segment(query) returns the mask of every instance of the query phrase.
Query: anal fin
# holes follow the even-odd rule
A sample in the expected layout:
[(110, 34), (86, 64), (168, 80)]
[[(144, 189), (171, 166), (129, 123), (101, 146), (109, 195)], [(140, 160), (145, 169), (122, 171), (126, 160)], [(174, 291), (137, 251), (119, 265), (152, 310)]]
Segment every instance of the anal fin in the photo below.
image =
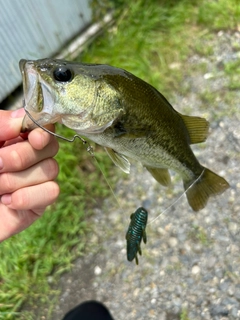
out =
[(171, 178), (168, 169), (162, 168), (157, 168), (147, 167), (146, 165), (146, 168), (151, 174), (161, 185), (166, 186), (166, 187), (171, 185)]

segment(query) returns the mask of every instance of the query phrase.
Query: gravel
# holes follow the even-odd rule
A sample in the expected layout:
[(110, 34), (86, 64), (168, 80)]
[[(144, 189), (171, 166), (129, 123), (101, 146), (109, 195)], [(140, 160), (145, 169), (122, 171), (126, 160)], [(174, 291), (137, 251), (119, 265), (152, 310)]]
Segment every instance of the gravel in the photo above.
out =
[[(59, 286), (62, 292), (51, 320), (59, 320), (69, 310), (81, 302), (92, 299), (104, 302), (116, 320), (134, 319), (143, 320), (149, 319), (168, 320), (183, 319), (184, 312), (192, 320), (204, 319), (209, 320), (240, 319), (240, 230), (239, 226), (240, 216), (240, 170), (239, 166), (240, 156), (240, 91), (232, 91), (231, 100), (228, 105), (225, 100), (221, 100), (221, 93), (226, 92), (229, 79), (224, 74), (222, 69), (225, 64), (240, 58), (240, 33), (231, 33), (220, 32), (210, 41), (214, 51), (209, 58), (193, 54), (189, 60), (189, 68), (205, 63), (204, 72), (198, 71), (191, 77), (186, 77), (186, 81), (183, 85), (189, 88), (186, 94), (175, 96), (171, 102), (181, 112), (188, 110), (188, 114), (202, 115), (210, 120), (211, 132), (206, 143), (193, 147), (195, 153), (201, 163), (223, 176), (229, 181), (231, 188), (222, 195), (212, 199), (204, 209), (197, 213), (192, 211), (187, 202), (185, 195), (175, 202), (183, 193), (182, 183), (177, 175), (173, 173), (173, 188), (166, 189), (158, 184), (142, 166), (134, 162), (129, 176), (123, 175), (117, 184), (115, 192), (118, 203), (113, 196), (105, 200), (102, 208), (96, 208), (92, 222), (97, 227), (89, 240), (94, 250), (76, 261), (71, 272), (62, 276)], [(148, 238), (147, 244), (142, 244), (142, 254), (139, 258), (139, 266), (127, 261), (125, 235), (129, 222), (130, 214), (143, 204), (149, 210), (149, 223), (146, 230)], [(208, 90), (216, 95), (217, 107), (213, 110), (210, 105), (203, 105), (201, 95)], [(235, 112), (229, 112), (230, 108), (235, 108)]]

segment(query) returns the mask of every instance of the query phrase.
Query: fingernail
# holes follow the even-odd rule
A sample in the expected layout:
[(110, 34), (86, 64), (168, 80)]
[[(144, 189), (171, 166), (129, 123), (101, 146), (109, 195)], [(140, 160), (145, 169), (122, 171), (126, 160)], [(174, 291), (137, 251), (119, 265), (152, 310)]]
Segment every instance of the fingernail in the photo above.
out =
[(1, 198), (1, 202), (2, 204), (7, 205), (11, 204), (11, 194), (4, 194)]
[(15, 110), (11, 113), (11, 117), (14, 118), (22, 118), (25, 114), (24, 108), (20, 108), (20, 109)]

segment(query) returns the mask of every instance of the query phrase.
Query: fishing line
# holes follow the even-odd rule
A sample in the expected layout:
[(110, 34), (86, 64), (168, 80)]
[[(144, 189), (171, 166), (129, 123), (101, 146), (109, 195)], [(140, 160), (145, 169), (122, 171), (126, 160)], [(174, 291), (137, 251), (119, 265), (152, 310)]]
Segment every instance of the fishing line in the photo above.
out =
[(157, 217), (154, 218), (150, 221), (149, 221), (148, 225), (152, 223), (157, 220), (160, 216), (161, 215), (163, 214), (174, 205), (181, 199), (194, 184), (199, 180), (200, 180), (205, 171), (205, 169), (203, 169), (203, 170), (199, 176), (194, 181), (178, 198), (170, 205), (161, 212), (160, 213)]
[[(26, 111), (26, 106), (24, 106), (24, 109), (27, 115), (33, 122), (35, 124), (43, 130), (52, 135), (65, 141), (70, 142), (74, 142), (76, 138), (80, 139), (84, 145), (87, 145), (87, 149), (86, 147), (87, 152), (91, 155), (91, 157), (95, 159), (96, 163), (104, 178), (109, 188), (119, 207), (121, 208), (121, 206), (113, 190), (113, 189), (105, 175), (105, 174), (99, 163), (99, 162), (94, 154), (93, 149), (89, 142), (84, 139), (80, 136), (76, 134), (77, 135), (74, 135), (72, 139), (69, 139), (64, 137), (49, 130), (38, 123), (31, 115), (27, 109)], [(202, 176), (205, 170), (206, 169), (204, 169), (199, 176), (175, 201), (161, 212), (160, 213), (157, 217), (153, 218), (148, 224), (148, 225), (153, 223), (155, 221), (163, 214), (180, 200), (186, 193)]]
[(113, 190), (100, 165), (99, 162), (94, 154), (93, 149), (93, 148), (88, 141), (87, 141), (80, 136), (76, 134), (77, 135), (74, 135), (72, 139), (69, 139), (53, 132), (44, 127), (37, 122), (32, 116), (26, 108), (26, 106), (24, 106), (24, 109), (27, 115), (32, 121), (35, 124), (43, 130), (52, 135), (65, 141), (70, 142), (74, 142), (76, 138), (79, 138), (85, 146), (86, 145), (87, 145), (87, 149), (86, 147), (87, 152), (91, 155), (91, 157), (95, 159), (96, 163), (106, 182), (111, 191), (111, 192), (115, 199), (119, 207), (121, 208), (121, 206)]
[(91, 155), (95, 160), (99, 169), (101, 172), (107, 184), (110, 189), (112, 194), (116, 201), (120, 209), (121, 207), (121, 206), (113, 190), (113, 189), (105, 175), (96, 157), (93, 153), (93, 150), (91, 154)]

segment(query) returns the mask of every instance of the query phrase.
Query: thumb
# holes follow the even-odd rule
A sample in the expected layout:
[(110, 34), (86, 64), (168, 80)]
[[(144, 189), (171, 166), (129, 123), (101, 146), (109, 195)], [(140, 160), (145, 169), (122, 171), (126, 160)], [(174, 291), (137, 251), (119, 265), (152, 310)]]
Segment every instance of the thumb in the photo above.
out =
[(0, 110), (0, 126), (1, 130), (0, 131), (0, 141), (4, 142), (8, 140), (13, 139), (19, 136), (21, 130), (22, 122), (25, 112), (23, 108), (14, 111), (10, 111)]

